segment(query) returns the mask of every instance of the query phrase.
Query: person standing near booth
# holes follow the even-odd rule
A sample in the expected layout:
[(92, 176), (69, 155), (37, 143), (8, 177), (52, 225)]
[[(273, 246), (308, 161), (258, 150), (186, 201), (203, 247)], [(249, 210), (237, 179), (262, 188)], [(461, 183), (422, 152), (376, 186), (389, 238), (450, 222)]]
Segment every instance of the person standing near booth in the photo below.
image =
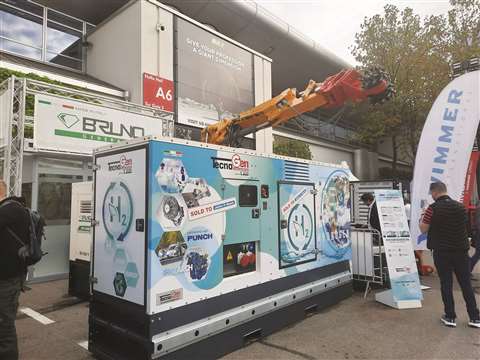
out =
[(14, 360), (18, 359), (18, 349), (15, 322), (19, 297), (22, 290), (26, 275), (27, 268), (24, 262), (18, 254), (20, 246), (15, 236), (25, 243), (29, 243), (29, 234), (30, 218), (24, 206), (24, 199), (17, 197), (10, 197), (6, 198), (6, 193), (7, 189), (4, 181), (0, 180), (0, 243), (1, 247), (0, 256), (0, 359), (5, 360)]
[(421, 217), (419, 226), (422, 233), (427, 233), (427, 247), (433, 251), (434, 262), (440, 279), (442, 299), (444, 304), (445, 313), (440, 320), (447, 326), (456, 328), (456, 317), (453, 293), (453, 273), (455, 273), (465, 301), (469, 318), (468, 326), (480, 329), (480, 316), (475, 297), (470, 280), (470, 265), (468, 253), (469, 245), (467, 231), (467, 215), (463, 204), (448, 197), (446, 185), (441, 182), (435, 182), (430, 185), (430, 193), (434, 201)]

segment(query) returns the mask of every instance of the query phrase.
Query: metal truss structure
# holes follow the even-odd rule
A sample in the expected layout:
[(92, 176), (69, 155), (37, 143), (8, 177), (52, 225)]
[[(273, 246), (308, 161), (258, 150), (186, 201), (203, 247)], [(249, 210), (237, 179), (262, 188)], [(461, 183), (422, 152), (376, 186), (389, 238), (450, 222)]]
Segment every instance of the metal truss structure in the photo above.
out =
[[(29, 139), (25, 139), (25, 128), (33, 128), (34, 117), (26, 115), (26, 110), (31, 114), (35, 102), (34, 97), (38, 94), (46, 94), (69, 100), (73, 100), (127, 112), (156, 117), (161, 120), (163, 137), (173, 137), (174, 131), (174, 121), (173, 114), (156, 108), (143, 106), (100, 94), (85, 90), (46, 83), (39, 81), (16, 77), (12, 76), (0, 84), (0, 178), (7, 182), (7, 196), (21, 195), (23, 159), (23, 153)], [(29, 151), (41, 151), (41, 149), (29, 146)], [(64, 155), (68, 155), (70, 151), (58, 151)]]
[(25, 118), (26, 80), (12, 76), (0, 85), (0, 107), (1, 147), (0, 159), (2, 174), (2, 178), (5, 182), (7, 186), (7, 196), (17, 195), (21, 195), (21, 184), (23, 160), (23, 146)]

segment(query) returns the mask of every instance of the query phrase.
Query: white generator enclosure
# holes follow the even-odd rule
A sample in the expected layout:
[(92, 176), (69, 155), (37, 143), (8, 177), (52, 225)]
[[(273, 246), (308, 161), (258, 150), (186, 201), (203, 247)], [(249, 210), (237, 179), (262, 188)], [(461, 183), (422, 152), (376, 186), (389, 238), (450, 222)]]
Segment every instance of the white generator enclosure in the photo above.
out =
[(260, 155), (252, 151), (215, 146), (175, 139), (148, 138), (113, 145), (95, 152), (93, 258), (93, 293), (90, 306), (89, 349), (98, 357), (107, 359), (198, 358), (215, 358), (234, 350), (253, 338), (266, 335), (304, 317), (308, 313), (337, 302), (352, 293), (350, 225), (350, 171), (347, 167), (275, 156)]
[(72, 183), (71, 218), (70, 237), (69, 260), (69, 294), (83, 298), (88, 298), (90, 291), (89, 281), (92, 239), (91, 223), (93, 207), (93, 182)]

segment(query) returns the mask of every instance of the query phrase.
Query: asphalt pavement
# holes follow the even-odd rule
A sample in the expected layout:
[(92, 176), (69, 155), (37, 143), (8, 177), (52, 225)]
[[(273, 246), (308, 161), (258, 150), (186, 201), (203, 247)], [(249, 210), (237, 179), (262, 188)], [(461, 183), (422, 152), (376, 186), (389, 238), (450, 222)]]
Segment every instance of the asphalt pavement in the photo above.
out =
[[(421, 278), (423, 284), (433, 287), (425, 291), (422, 309), (396, 310), (374, 301), (374, 290), (364, 300), (362, 292), (357, 292), (351, 297), (278, 332), (225, 356), (224, 360), (269, 359), (469, 359), (480, 359), (480, 330), (467, 327), (468, 319), (460, 290), (456, 287), (455, 294), (458, 315), (457, 328), (445, 328), (439, 321), (443, 306), (441, 302), (438, 280), (435, 275)], [(17, 330), (19, 338), (20, 359), (31, 360), (50, 359), (94, 359), (85, 348), (88, 331), (88, 303), (66, 295), (68, 286), (66, 279), (31, 286), (31, 290), (22, 295), (20, 309), (33, 309), (33, 318), (19, 311), (17, 323)], [(476, 286), (477, 301), (480, 302), (480, 281), (472, 283)]]

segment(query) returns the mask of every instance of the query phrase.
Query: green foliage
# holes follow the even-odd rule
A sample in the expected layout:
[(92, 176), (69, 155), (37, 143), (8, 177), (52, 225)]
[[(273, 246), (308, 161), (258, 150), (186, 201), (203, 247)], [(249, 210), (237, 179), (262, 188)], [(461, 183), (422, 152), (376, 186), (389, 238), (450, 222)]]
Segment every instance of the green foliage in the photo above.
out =
[(293, 140), (279, 137), (274, 137), (273, 150), (275, 154), (294, 157), (299, 158), (310, 160), (312, 159), (312, 154), (310, 148), (308, 144), (302, 141), (297, 140)]
[(451, 0), (452, 7), (447, 16), (429, 16), (423, 19), (409, 8), (399, 10), (395, 5), (385, 5), (383, 14), (378, 14), (370, 18), (365, 18), (360, 31), (356, 36), (352, 52), (358, 62), (364, 67), (377, 65), (383, 67), (390, 75), (397, 92), (393, 100), (381, 105), (360, 104), (355, 106), (350, 116), (354, 117), (359, 125), (358, 136), (360, 141), (374, 145), (382, 138), (388, 137), (392, 138), (393, 167), (395, 172), (398, 155), (402, 154), (413, 163), (422, 129), (431, 107), (437, 96), (450, 80), (450, 66), (453, 61), (461, 61), (480, 54), (480, 0)]
[[(25, 73), (4, 68), (0, 68), (0, 83), (13, 76), (20, 78), (25, 78), (40, 81), (49, 84), (56, 85), (76, 90), (83, 90), (83, 88), (63, 83), (59, 81), (53, 80), (47, 77), (38, 75), (34, 73)], [(69, 94), (61, 90), (49, 89), (47, 93), (71, 97), (69, 98), (80, 100), (92, 102), (98, 102), (91, 98), (86, 96)], [(34, 116), (34, 109), (35, 97), (31, 94), (27, 94), (25, 102), (25, 116)], [(24, 138), (33, 138), (33, 125), (26, 125), (24, 131)]]
[(449, 29), (447, 41), (447, 50), (452, 61), (463, 61), (475, 56), (480, 56), (480, 1), (476, 0), (451, 0), (452, 9), (448, 12), (448, 27)]

